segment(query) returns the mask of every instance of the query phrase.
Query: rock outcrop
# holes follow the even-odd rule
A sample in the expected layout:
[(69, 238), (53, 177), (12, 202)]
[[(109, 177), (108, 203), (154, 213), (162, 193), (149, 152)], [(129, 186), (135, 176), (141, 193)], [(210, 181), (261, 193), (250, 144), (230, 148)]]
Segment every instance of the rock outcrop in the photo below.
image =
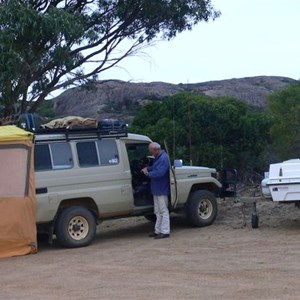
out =
[(64, 92), (59, 96), (53, 99), (53, 107), (57, 116), (75, 115), (99, 119), (111, 117), (121, 117), (128, 120), (132, 119), (139, 107), (148, 101), (161, 100), (165, 97), (174, 95), (180, 92), (186, 91), (190, 91), (197, 94), (207, 95), (212, 97), (227, 96), (234, 97), (251, 105), (260, 108), (267, 106), (267, 98), (271, 93), (279, 90), (297, 81), (291, 78), (274, 76), (258, 76), (244, 78), (224, 80), (190, 84), (173, 84), (161, 82), (139, 83), (127, 82), (116, 80), (99, 81), (92, 89), (87, 89), (80, 87), (70, 89)]

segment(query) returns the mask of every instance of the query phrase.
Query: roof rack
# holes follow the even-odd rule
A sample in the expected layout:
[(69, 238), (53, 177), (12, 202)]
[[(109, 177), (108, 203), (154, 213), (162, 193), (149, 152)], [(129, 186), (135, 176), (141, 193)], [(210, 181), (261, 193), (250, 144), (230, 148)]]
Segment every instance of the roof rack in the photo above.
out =
[(67, 127), (57, 128), (40, 128), (34, 132), (36, 136), (47, 135), (52, 135), (51, 137), (49, 136), (45, 139), (41, 138), (36, 139), (36, 142), (59, 140), (68, 140), (97, 138), (99, 139), (106, 138), (110, 138), (114, 137), (115, 138), (127, 137), (128, 135), (127, 129), (127, 125), (121, 121), (108, 119), (98, 122), (98, 127), (79, 127), (71, 128)]

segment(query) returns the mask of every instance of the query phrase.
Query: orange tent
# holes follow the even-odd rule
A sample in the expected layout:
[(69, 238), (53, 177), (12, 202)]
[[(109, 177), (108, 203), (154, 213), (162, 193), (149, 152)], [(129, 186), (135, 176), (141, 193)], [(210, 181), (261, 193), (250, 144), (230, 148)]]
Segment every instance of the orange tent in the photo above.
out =
[(36, 206), (33, 155), (33, 134), (15, 126), (0, 126), (0, 257), (8, 257), (28, 254), (37, 252), (36, 222), (35, 224)]

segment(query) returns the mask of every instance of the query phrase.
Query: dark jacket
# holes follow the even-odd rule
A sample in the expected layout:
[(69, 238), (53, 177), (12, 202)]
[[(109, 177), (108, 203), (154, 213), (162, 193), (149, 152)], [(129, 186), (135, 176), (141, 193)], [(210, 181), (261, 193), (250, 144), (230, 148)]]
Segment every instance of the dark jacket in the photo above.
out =
[(153, 164), (153, 165), (147, 168), (148, 172), (148, 177), (150, 177), (151, 181), (151, 190), (152, 194), (156, 196), (165, 195), (169, 195), (170, 191), (170, 180), (169, 176), (170, 164), (168, 156), (164, 150), (162, 150), (158, 156), (154, 159)]

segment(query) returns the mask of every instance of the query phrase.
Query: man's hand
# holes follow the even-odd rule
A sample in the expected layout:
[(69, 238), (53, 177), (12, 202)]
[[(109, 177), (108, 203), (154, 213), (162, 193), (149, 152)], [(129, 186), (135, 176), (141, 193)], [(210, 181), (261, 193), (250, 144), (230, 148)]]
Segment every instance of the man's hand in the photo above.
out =
[(146, 167), (142, 169), (141, 172), (145, 175), (147, 176), (148, 175), (148, 171)]

